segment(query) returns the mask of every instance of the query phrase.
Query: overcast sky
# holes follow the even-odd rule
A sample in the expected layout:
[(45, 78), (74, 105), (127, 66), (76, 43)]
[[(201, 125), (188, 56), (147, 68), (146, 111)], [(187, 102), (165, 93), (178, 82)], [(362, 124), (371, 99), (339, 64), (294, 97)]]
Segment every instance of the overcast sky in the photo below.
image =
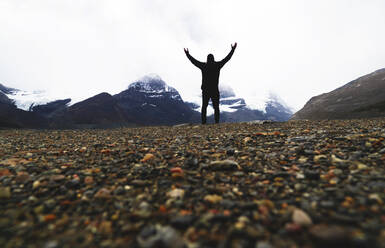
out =
[(229, 63), (222, 69), (220, 82), (231, 86), (239, 96), (249, 99), (263, 97), (269, 92), (276, 93), (297, 111), (313, 96), (330, 91), (365, 74), (385, 67), (385, 0), (271, 0), (267, 1), (245, 0), (56, 0), (0, 0), (0, 82), (12, 87), (28, 90), (43, 89), (59, 97), (73, 96), (77, 99), (86, 98), (104, 91), (113, 94), (122, 91), (132, 82), (148, 73), (156, 73), (180, 92), (183, 98), (187, 100), (200, 93), (201, 74), (185, 57), (183, 47), (189, 47), (191, 55), (204, 62), (208, 53), (213, 53), (216, 60), (222, 59), (230, 50), (230, 43), (238, 42), (238, 47)]

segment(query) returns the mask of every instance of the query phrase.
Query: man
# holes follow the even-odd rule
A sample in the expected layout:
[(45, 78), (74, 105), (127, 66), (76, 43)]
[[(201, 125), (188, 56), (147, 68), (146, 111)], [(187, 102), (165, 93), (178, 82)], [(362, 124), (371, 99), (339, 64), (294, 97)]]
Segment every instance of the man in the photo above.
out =
[(207, 61), (206, 63), (198, 61), (189, 54), (189, 51), (186, 47), (184, 50), (189, 60), (197, 67), (201, 70), (202, 74), (202, 83), (201, 87), (202, 91), (202, 105), (201, 114), (202, 124), (206, 124), (206, 120), (207, 106), (211, 98), (214, 109), (215, 123), (219, 123), (219, 119), (220, 115), (219, 110), (219, 98), (220, 98), (218, 86), (219, 82), (220, 69), (230, 60), (237, 46), (237, 42), (233, 44), (235, 45), (231, 45), (231, 50), (229, 54), (222, 60), (218, 62), (214, 60), (214, 56), (210, 53), (207, 57)]

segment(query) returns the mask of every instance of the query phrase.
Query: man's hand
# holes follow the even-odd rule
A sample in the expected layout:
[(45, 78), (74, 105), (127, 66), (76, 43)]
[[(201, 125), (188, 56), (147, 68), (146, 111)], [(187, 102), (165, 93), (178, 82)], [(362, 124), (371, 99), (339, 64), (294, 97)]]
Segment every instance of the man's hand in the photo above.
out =
[(189, 53), (189, 52), (188, 48), (184, 48), (184, 52), (186, 53), (187, 56)]
[(235, 42), (233, 46), (233, 44), (231, 44), (231, 48), (234, 50), (237, 46), (237, 42)]

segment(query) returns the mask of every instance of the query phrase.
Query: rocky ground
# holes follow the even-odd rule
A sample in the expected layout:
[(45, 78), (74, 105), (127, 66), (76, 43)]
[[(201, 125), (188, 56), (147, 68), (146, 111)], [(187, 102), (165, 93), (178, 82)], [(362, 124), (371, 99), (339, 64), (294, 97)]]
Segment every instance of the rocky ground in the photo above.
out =
[(155, 127), (100, 130), (43, 131), (23, 130), (0, 130), (0, 247), (182, 247), (252, 247), (258, 248), (281, 247), (385, 247), (385, 119), (346, 121), (293, 121), (285, 123), (254, 123), (207, 125), (185, 125), (173, 127)]

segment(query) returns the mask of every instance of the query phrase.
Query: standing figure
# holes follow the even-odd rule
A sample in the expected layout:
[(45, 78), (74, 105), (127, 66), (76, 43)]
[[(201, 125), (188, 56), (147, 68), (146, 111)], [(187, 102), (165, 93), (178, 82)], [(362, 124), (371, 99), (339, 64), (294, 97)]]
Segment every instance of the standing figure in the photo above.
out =
[(219, 81), (220, 70), (231, 58), (237, 46), (237, 42), (233, 44), (235, 45), (231, 45), (231, 50), (229, 54), (222, 60), (218, 62), (214, 60), (213, 54), (208, 54), (206, 63), (198, 61), (189, 54), (189, 51), (186, 47), (184, 50), (189, 60), (197, 67), (201, 70), (202, 74), (202, 83), (201, 87), (202, 91), (202, 105), (201, 114), (202, 124), (206, 124), (206, 120), (207, 106), (211, 98), (214, 109), (215, 123), (219, 123), (220, 112), (219, 109), (219, 100), (220, 96), (218, 87)]

